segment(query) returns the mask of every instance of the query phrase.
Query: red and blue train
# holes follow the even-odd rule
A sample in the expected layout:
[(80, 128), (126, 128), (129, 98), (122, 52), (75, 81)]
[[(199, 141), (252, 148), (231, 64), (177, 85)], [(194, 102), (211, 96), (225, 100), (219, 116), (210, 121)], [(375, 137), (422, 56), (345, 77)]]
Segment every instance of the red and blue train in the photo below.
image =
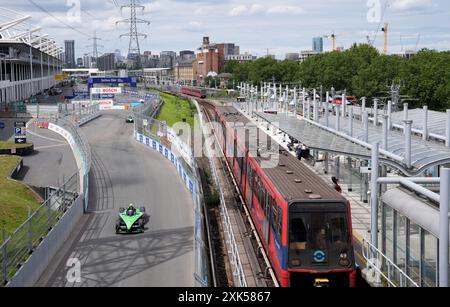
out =
[(199, 98), (205, 98), (207, 97), (207, 93), (206, 89), (201, 88), (187, 87), (186, 86), (181, 88), (181, 93), (187, 95)]
[(279, 150), (274, 141), (263, 131), (254, 126), (249, 126), (250, 121), (233, 107), (215, 107), (216, 134), (221, 146), (245, 201), (280, 285), (284, 287), (312, 287), (316, 286), (337, 287), (356, 287), (356, 271), (350, 205), (347, 200), (300, 161), (284, 150)]

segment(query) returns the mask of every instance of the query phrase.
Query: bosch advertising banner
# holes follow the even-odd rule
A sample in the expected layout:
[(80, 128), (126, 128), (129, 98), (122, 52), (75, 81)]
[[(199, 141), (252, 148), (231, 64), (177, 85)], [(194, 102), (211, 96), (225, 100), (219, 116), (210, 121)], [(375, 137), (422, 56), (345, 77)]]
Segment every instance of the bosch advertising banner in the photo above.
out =
[(101, 100), (97, 101), (94, 102), (99, 105), (99, 109), (102, 110), (109, 110), (113, 109), (114, 105), (114, 101), (112, 100)]
[(118, 87), (114, 87), (116, 88), (91, 88), (91, 94), (103, 94), (101, 95), (110, 94), (121, 94), (122, 92), (122, 88)]

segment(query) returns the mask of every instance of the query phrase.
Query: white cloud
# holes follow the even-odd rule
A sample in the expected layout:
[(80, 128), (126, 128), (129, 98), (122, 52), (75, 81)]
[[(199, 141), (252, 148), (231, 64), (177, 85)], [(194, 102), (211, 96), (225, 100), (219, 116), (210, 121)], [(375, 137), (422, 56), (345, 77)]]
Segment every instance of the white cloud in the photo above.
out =
[(247, 6), (243, 5), (239, 5), (239, 6), (232, 8), (232, 9), (229, 13), (230, 16), (239, 16), (243, 14), (248, 10)]
[(391, 8), (395, 11), (420, 11), (427, 10), (434, 7), (435, 6), (432, 0), (394, 0), (391, 6)]
[(254, 4), (250, 7), (249, 12), (251, 14), (258, 14), (264, 12), (264, 6), (259, 4)]
[(281, 5), (279, 6), (270, 7), (267, 11), (268, 14), (285, 14), (296, 15), (301, 14), (305, 11), (301, 8), (296, 6), (294, 6)]

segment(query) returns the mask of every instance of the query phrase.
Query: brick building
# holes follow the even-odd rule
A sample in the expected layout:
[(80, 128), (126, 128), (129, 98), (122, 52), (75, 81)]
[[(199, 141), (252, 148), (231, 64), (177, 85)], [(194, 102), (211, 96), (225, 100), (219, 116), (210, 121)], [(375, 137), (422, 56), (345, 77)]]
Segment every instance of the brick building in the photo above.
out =
[(204, 37), (202, 46), (198, 49), (197, 56), (193, 64), (193, 70), (195, 77), (199, 84), (203, 84), (205, 80), (209, 73), (214, 73), (218, 74), (221, 68), (221, 59), (224, 59), (224, 55), (219, 53), (219, 49), (216, 44), (210, 44), (209, 37)]

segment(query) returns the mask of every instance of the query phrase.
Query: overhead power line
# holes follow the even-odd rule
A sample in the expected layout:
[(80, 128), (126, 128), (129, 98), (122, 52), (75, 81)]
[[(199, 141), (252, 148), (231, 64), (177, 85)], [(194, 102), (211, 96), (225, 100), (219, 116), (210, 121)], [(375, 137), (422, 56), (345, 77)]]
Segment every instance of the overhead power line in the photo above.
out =
[(68, 28), (86, 37), (91, 38), (91, 35), (87, 34), (88, 33), (83, 32), (69, 24), (60, 18), (56, 16), (43, 7), (32, 0), (28, 0), (30, 3), (40, 10), (59, 22)]

